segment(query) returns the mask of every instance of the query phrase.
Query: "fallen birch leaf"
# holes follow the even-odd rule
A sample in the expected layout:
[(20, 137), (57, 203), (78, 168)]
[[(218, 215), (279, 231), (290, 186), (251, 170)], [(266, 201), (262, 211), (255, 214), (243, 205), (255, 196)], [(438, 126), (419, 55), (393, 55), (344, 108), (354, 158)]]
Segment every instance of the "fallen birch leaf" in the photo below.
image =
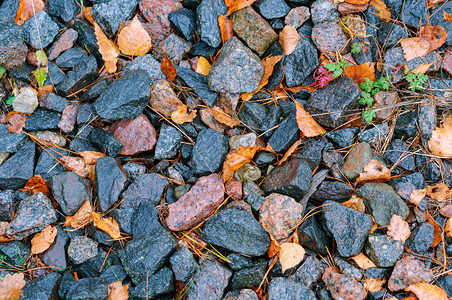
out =
[(37, 94), (38, 96), (39, 101), (43, 95), (47, 93), (55, 91), (54, 90), (54, 86), (52, 85), (45, 85), (38, 88)]
[(225, 183), (230, 180), (233, 176), (235, 171), (239, 170), (241, 167), (250, 162), (259, 148), (256, 144), (255, 146), (248, 146), (246, 147), (240, 146), (239, 149), (234, 149), (230, 151), (227, 155), (225, 162), (223, 164), (223, 180)]
[(108, 285), (108, 300), (125, 300), (129, 299), (128, 291), (129, 285), (122, 285), (122, 281), (117, 281)]
[(193, 120), (196, 116), (196, 111), (194, 110), (189, 113), (191, 114), (187, 114), (188, 107), (184, 104), (181, 104), (176, 110), (172, 112), (171, 116), (171, 120), (178, 124), (183, 124), (187, 122), (192, 122)]
[(80, 228), (85, 226), (93, 221), (92, 213), (93, 214), (94, 213), (93, 209), (89, 200), (87, 200), (79, 209), (74, 216), (67, 216), (65, 221), (64, 226), (69, 226), (73, 228)]
[(426, 197), (427, 193), (427, 189), (416, 189), (418, 190), (413, 190), (410, 195), (410, 203), (414, 204), (417, 206), (419, 205), (422, 200)]
[(382, 163), (379, 160), (375, 159), (371, 159), (367, 165), (362, 169), (365, 170), (361, 173), (359, 173), (359, 177), (355, 180), (357, 184), (365, 182), (376, 182), (380, 183), (389, 181), (391, 177), (391, 173), (389, 169)]
[(196, 66), (195, 71), (196, 72), (205, 76), (207, 76), (210, 70), (211, 65), (208, 60), (201, 56), (198, 58)]
[(177, 75), (177, 72), (174, 66), (171, 61), (168, 57), (166, 52), (165, 51), (165, 55), (161, 62), (161, 66), (160, 67), (163, 74), (165, 74), (168, 80), (171, 81), (175, 79)]
[(344, 0), (344, 2), (352, 4), (363, 5), (364, 5), (368, 4), (370, 0)]
[(282, 158), (277, 164), (278, 166), (285, 162), (297, 149), (300, 144), (301, 144), (302, 140), (300, 139), (299, 139), (292, 145), (291, 146), (286, 152)]
[(429, 52), (430, 46), (429, 42), (420, 37), (411, 37), (413, 38), (408, 38), (400, 40), (400, 43), (402, 47), (406, 61), (408, 61), (425, 55)]
[(440, 243), (442, 239), (441, 236), (439, 226), (437, 222), (427, 213), (426, 216), (428, 222), (433, 225), (434, 229), (434, 238), (432, 243), (430, 247), (434, 248), (435, 247)]
[(123, 27), (118, 36), (118, 40), (117, 40), (119, 48), (123, 54), (132, 56), (132, 57), (145, 54), (151, 49), (152, 45), (151, 38), (139, 20), (136, 15), (131, 22), (127, 26)]
[(297, 45), (300, 38), (300, 36), (295, 28), (291, 26), (287, 25), (286, 25), (280, 33), (279, 36), (279, 40), (285, 54), (286, 55), (290, 55), (295, 49)]
[(108, 235), (114, 239), (120, 239), (121, 237), (119, 226), (117, 222), (113, 219), (111, 217), (107, 218), (102, 218), (99, 213), (93, 213), (91, 214), (93, 219), (94, 225), (97, 228), (103, 231), (108, 234)]
[(448, 218), (452, 217), (452, 204), (449, 204), (440, 209), (439, 213), (443, 216)]
[(267, 250), (267, 254), (270, 259), (279, 253), (281, 248), (280, 245), (270, 232), (269, 232), (263, 224), (260, 224), (269, 235), (270, 239), (270, 245), (268, 249)]
[(304, 137), (312, 137), (320, 135), (325, 133), (326, 132), (312, 117), (303, 107), (298, 101), (293, 101), (295, 102), (296, 110), (296, 119), (298, 126)]
[(443, 183), (440, 183), (435, 185), (426, 187), (427, 191), (427, 196), (432, 199), (440, 202), (445, 200), (448, 198), (452, 197), (452, 192), (447, 185)]
[(355, 195), (352, 195), (351, 199), (342, 203), (341, 204), (347, 207), (363, 213), (365, 213), (365, 209), (366, 209), (365, 205), (363, 202), (363, 200)]
[(438, 286), (434, 285), (424, 282), (419, 282), (415, 284), (413, 284), (405, 288), (405, 291), (411, 292), (415, 294), (419, 299), (426, 300), (444, 300), (448, 299), (446, 292)]
[(424, 64), (424, 63), (420, 65), (417, 67), (412, 71), (411, 72), (415, 74), (423, 74), (428, 71), (428, 70), (430, 67), (434, 62), (432, 62), (430, 63)]
[(445, 21), (452, 22), (452, 14), (447, 13), (444, 9), (443, 14), (443, 16)]
[(367, 62), (359, 65), (349, 65), (344, 69), (343, 74), (345, 76), (351, 78), (359, 85), (364, 82), (366, 82), (366, 78), (367, 78), (372, 81), (375, 81), (375, 63), (371, 63)]
[(427, 25), (422, 27), (421, 26), (419, 33), (419, 37), (420, 37), (428, 42), (430, 46), (428, 52), (429, 52), (433, 51), (442, 46), (445, 42), (448, 35), (447, 31), (442, 27), (440, 26), (435, 26)]
[(393, 214), (391, 218), (387, 230), (388, 228), (387, 235), (389, 236), (394, 240), (398, 241), (403, 242), (408, 239), (411, 233), (408, 223), (401, 217), (401, 216)]
[(77, 153), (79, 155), (83, 158), (84, 163), (87, 165), (91, 165), (96, 164), (97, 160), (101, 157), (105, 157), (106, 155), (102, 153), (94, 151), (82, 151)]
[(112, 73), (116, 72), (117, 68), (116, 64), (118, 60), (120, 52), (118, 48), (113, 42), (114, 41), (109, 40), (102, 30), (98, 24), (94, 23), (95, 34), (99, 48), (99, 52), (101, 55), (108, 73)]
[(61, 161), (64, 168), (68, 170), (73, 171), (78, 175), (82, 177), (87, 177), (90, 173), (90, 167), (85, 164), (83, 159), (81, 158), (76, 157), (62, 156), (59, 160)]
[(12, 275), (11, 274), (7, 274), (0, 283), (0, 299), (11, 300), (17, 300), (21, 299), (23, 292), (21, 291), (23, 287), (24, 287), (26, 283), (24, 279), (24, 274), (22, 273), (16, 273)]
[(19, 7), (16, 13), (15, 23), (18, 25), (23, 25), (30, 17), (34, 16), (34, 14), (41, 10), (43, 10), (45, 6), (44, 2), (41, 0), (19, 0)]
[(360, 253), (357, 255), (350, 258), (355, 261), (355, 262), (361, 269), (365, 270), (369, 268), (376, 268), (377, 266), (367, 257), (362, 253)]
[(40, 192), (44, 194), (48, 197), (50, 196), (50, 184), (39, 175), (35, 175), (29, 179), (25, 185), (21, 190), (32, 194), (35, 194)]
[(382, 0), (371, 0), (369, 4), (370, 5), (374, 6), (377, 9), (379, 17), (382, 22), (390, 22), (391, 18), (391, 14), (388, 9), (384, 1)]
[(91, 13), (92, 6), (90, 7), (88, 7), (84, 6), (83, 9), (83, 14), (86, 20), (94, 26), (94, 22), (95, 23)]
[(237, 119), (225, 113), (224, 111), (217, 107), (213, 107), (212, 110), (213, 117), (219, 122), (228, 126), (232, 128), (240, 124), (240, 121)]
[(446, 234), (447, 237), (452, 237), (452, 218), (448, 218), (448, 221), (447, 219), (446, 224), (444, 230)]
[(7, 128), (9, 132), (14, 133), (22, 133), (22, 131), (24, 127), (26, 122), (26, 118), (24, 114), (13, 111), (12, 111), (7, 114)]
[(294, 243), (284, 243), (280, 245), (279, 260), (281, 264), (282, 269), (282, 273), (283, 273), (288, 269), (292, 268), (299, 264), (304, 258), (305, 254), (305, 251), (303, 247), (298, 244)]
[(31, 253), (33, 254), (37, 254), (41, 253), (45, 251), (51, 246), (54, 241), (57, 234), (57, 230), (56, 227), (49, 225), (40, 232), (35, 235), (31, 241)]
[(437, 155), (442, 157), (451, 158), (452, 156), (452, 115), (449, 115), (440, 127), (436, 127), (436, 128), (432, 133), (432, 135), (428, 143), (429, 148), (432, 154)]
[(221, 36), (223, 44), (233, 36), (232, 22), (230, 20), (227, 16), (220, 15), (218, 18), (218, 20)]
[(368, 278), (370, 279), (365, 279), (364, 286), (364, 287), (367, 291), (371, 293), (381, 291), (383, 287), (383, 284), (387, 281), (384, 279), (380, 280), (375, 278)]
[(226, 5), (229, 9), (226, 15), (227, 16), (228, 16), (234, 12), (247, 7), (253, 4), (256, 0), (225, 0), (225, 3)]

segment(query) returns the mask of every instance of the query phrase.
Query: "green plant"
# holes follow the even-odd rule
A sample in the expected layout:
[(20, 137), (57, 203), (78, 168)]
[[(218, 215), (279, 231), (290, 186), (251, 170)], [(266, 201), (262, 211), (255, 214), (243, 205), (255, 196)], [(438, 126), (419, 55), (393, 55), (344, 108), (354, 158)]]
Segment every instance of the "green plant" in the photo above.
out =
[(39, 49), (36, 53), (36, 57), (38, 62), (38, 68), (34, 71), (34, 75), (39, 87), (42, 87), (47, 77), (48, 69), (48, 59), (44, 51)]
[(389, 77), (381, 77), (376, 81), (372, 81), (367, 78), (366, 77), (366, 81), (360, 84), (360, 88), (363, 90), (361, 94), (361, 98), (359, 99), (359, 103), (364, 106), (366, 106), (366, 110), (363, 112), (362, 117), (369, 125), (376, 115), (375, 111), (368, 109), (372, 106), (375, 94), (382, 90), (388, 90), (390, 85), (389, 84)]
[(369, 125), (371, 123), (374, 117), (376, 117), (376, 114), (374, 110), (368, 108), (362, 112), (362, 117)]
[(6, 69), (2, 66), (0, 64), (0, 78), (2, 78), (2, 77), (6, 71)]
[(355, 53), (353, 54), (360, 53), (362, 51), (363, 45), (362, 43), (353, 43), (352, 46), (351, 53)]
[(5, 102), (7, 105), (11, 105), (13, 101), (16, 97), (17, 96), (12, 96), (8, 98)]
[(427, 75), (419, 73), (416, 74), (412, 73), (409, 73), (403, 77), (408, 81), (409, 85), (409, 88), (413, 91), (419, 90), (420, 91), (422, 90), (422, 86), (429, 78)]
[(334, 63), (329, 63), (325, 65), (325, 67), (328, 71), (333, 72), (334, 77), (337, 77), (341, 75), (346, 67), (348, 66), (348, 64), (347, 60), (343, 59), (340, 60)]

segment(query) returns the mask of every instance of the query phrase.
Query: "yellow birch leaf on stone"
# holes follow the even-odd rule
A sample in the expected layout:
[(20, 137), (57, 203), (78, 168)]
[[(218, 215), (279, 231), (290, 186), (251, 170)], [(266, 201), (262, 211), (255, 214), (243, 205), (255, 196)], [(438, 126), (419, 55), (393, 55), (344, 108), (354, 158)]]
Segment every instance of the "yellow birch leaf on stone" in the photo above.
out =
[(79, 209), (74, 216), (67, 216), (65, 221), (64, 226), (69, 226), (73, 228), (80, 228), (85, 226), (91, 222), (93, 221), (92, 213), (94, 212), (90, 202), (88, 199)]
[(296, 266), (297, 265), (302, 261), (305, 255), (305, 251), (303, 247), (298, 244), (294, 243), (284, 243), (280, 245), (279, 260), (281, 264), (282, 268), (282, 272), (283, 274), (286, 270)]
[(300, 36), (295, 28), (291, 26), (287, 25), (286, 25), (280, 33), (279, 36), (279, 40), (282, 47), (284, 51), (285, 55), (290, 55), (295, 49), (297, 45), (300, 38)]
[(411, 37), (413, 38), (408, 38), (400, 40), (400, 43), (402, 47), (404, 54), (405, 59), (408, 61), (426, 55), (429, 51), (430, 47), (430, 43), (424, 39), (420, 37)]
[(117, 281), (108, 285), (108, 300), (125, 300), (129, 299), (128, 291), (129, 285), (122, 285), (122, 281)]
[(420, 65), (417, 67), (412, 71), (411, 72), (415, 74), (423, 74), (428, 71), (428, 70), (433, 63), (432, 61), (431, 63), (427, 63), (427, 64), (424, 63)]
[(176, 110), (172, 112), (171, 116), (171, 120), (178, 124), (183, 124), (187, 122), (192, 122), (193, 120), (196, 116), (196, 112), (194, 109), (189, 115), (187, 112), (188, 108), (187, 105), (183, 104), (176, 109)]
[(24, 274), (22, 273), (16, 273), (12, 275), (11, 274), (7, 274), (0, 283), (0, 299), (17, 300), (21, 299), (23, 293), (21, 290), (25, 285), (26, 283), (24, 279)]
[(411, 233), (408, 223), (401, 217), (401, 216), (393, 214), (391, 218), (390, 222), (387, 229), (388, 229), (387, 234), (389, 236), (394, 240), (398, 241), (403, 242), (408, 239)]
[(219, 108), (217, 107), (213, 107), (212, 110), (213, 117), (219, 122), (228, 126), (232, 128), (240, 124), (240, 121), (237, 119), (229, 115)]
[(391, 176), (390, 170), (383, 164), (378, 160), (374, 159), (371, 159), (367, 165), (363, 168), (363, 172), (358, 175), (360, 176), (356, 179), (356, 183), (371, 182), (380, 182), (378, 183), (386, 182), (390, 180)]
[(118, 46), (122, 53), (127, 55), (134, 56), (143, 55), (147, 53), (151, 49), (152, 45), (151, 38), (139, 20), (136, 15), (133, 20), (128, 25), (124, 27), (118, 35)]
[(111, 217), (107, 218), (102, 218), (99, 213), (92, 213), (93, 223), (94, 221), (94, 226), (108, 234), (108, 235), (114, 239), (118, 239), (122, 237), (121, 236), (119, 226), (117, 222), (113, 219)]
[(296, 119), (298, 126), (304, 137), (312, 137), (323, 134), (326, 132), (312, 117), (303, 107), (298, 101), (294, 101), (296, 106)]
[(96, 164), (97, 160), (101, 157), (105, 157), (105, 154), (99, 152), (93, 151), (82, 151), (77, 153), (79, 155), (83, 158), (85, 164), (87, 165), (91, 165)]
[(365, 270), (369, 268), (376, 268), (377, 266), (367, 257), (362, 253), (360, 253), (357, 255), (350, 258), (355, 261), (355, 262), (361, 269)]
[(452, 117), (450, 114), (440, 127), (436, 127), (436, 128), (433, 132), (431, 137), (428, 143), (429, 148), (432, 154), (437, 155), (442, 157), (451, 158), (452, 156)]
[(35, 235), (31, 241), (31, 253), (34, 254), (38, 254), (43, 252), (47, 250), (52, 244), (57, 234), (57, 230), (56, 227), (49, 225), (40, 232)]
[(99, 51), (105, 63), (106, 68), (108, 73), (112, 73), (116, 72), (117, 68), (116, 64), (118, 60), (118, 56), (120, 52), (117, 46), (110, 40), (107, 37), (99, 26), (99, 25), (94, 22), (95, 34), (99, 48)]
[(341, 204), (349, 208), (351, 208), (355, 210), (360, 212), (365, 213), (365, 206), (362, 199), (356, 196), (357, 195), (352, 195), (351, 199), (342, 203)]
[(208, 60), (201, 56), (200, 56), (196, 65), (196, 72), (205, 76), (207, 76), (210, 70), (211, 65)]
[(380, 280), (375, 278), (367, 278), (369, 279), (365, 279), (364, 286), (367, 291), (373, 293), (371, 292), (376, 292), (380, 291), (383, 287), (383, 284), (387, 281), (384, 279)]
[(415, 204), (417, 207), (423, 199), (424, 199), (427, 194), (427, 189), (416, 189), (418, 190), (413, 190), (410, 195), (410, 203)]
[(417, 297), (418, 298), (422, 300), (444, 300), (448, 299), (446, 292), (438, 286), (424, 282), (420, 282), (416, 283), (409, 286), (404, 290), (414, 293)]

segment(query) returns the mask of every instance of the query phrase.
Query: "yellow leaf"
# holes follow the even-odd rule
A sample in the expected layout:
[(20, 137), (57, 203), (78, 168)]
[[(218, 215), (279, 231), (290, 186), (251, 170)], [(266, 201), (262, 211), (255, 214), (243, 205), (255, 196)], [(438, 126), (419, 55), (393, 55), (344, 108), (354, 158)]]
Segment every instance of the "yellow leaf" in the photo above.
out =
[(11, 274), (7, 274), (0, 283), (0, 299), (17, 300), (19, 300), (22, 296), (23, 292), (21, 290), (25, 285), (26, 284), (23, 273), (16, 273), (12, 275)]
[(297, 265), (302, 261), (305, 255), (305, 251), (303, 247), (298, 244), (294, 243), (284, 243), (280, 245), (279, 260), (281, 264), (282, 268), (282, 272), (283, 274), (286, 270), (296, 266)]
[(373, 292), (377, 292), (383, 289), (383, 284), (387, 281), (384, 279), (380, 280), (375, 278), (368, 278), (370, 279), (365, 279), (364, 286), (367, 291), (372, 293)]
[(233, 176), (235, 171), (239, 170), (243, 166), (251, 161), (259, 147), (256, 145), (252, 146), (248, 146), (246, 147), (240, 146), (239, 149), (234, 149), (229, 152), (223, 165), (223, 181), (226, 182), (230, 180)]
[(41, 192), (47, 196), (50, 196), (50, 184), (39, 175), (35, 175), (29, 179), (25, 185), (25, 187), (20, 190), (25, 191), (34, 194)]
[(30, 17), (34, 16), (34, 14), (41, 10), (43, 10), (45, 6), (44, 2), (41, 0), (20, 0), (19, 3), (19, 7), (16, 13), (15, 23), (18, 25), (23, 25)]
[(384, 1), (382, 0), (371, 0), (369, 4), (370, 5), (374, 6), (377, 9), (379, 17), (382, 22), (389, 22), (391, 19), (391, 15)]
[(452, 192), (447, 185), (443, 183), (440, 183), (435, 185), (426, 187), (427, 191), (427, 196), (432, 199), (440, 202), (445, 200), (448, 198), (452, 197)]
[(387, 229), (388, 229), (387, 234), (389, 236), (394, 240), (398, 241), (403, 242), (408, 239), (411, 233), (408, 223), (401, 217), (401, 216), (393, 214), (391, 218), (390, 222)]
[(444, 300), (448, 299), (447, 295), (444, 290), (437, 286), (424, 282), (419, 282), (411, 285), (406, 288), (405, 287), (405, 291), (413, 292), (419, 299), (426, 300)]
[(297, 45), (300, 38), (300, 37), (297, 31), (294, 27), (287, 25), (286, 25), (280, 33), (279, 36), (279, 40), (282, 47), (284, 51), (285, 55), (290, 55), (295, 49)]
[(207, 76), (210, 70), (211, 65), (208, 60), (201, 56), (198, 59), (196, 66), (196, 70), (195, 71), (200, 74)]
[(277, 164), (278, 166), (285, 162), (297, 149), (300, 144), (301, 144), (302, 141), (303, 140), (299, 139), (288, 149), (282, 158)]
[(448, 218), (448, 220), (446, 222), (445, 229), (444, 229), (447, 236), (448, 237), (452, 237), (452, 218)]
[(142, 55), (147, 53), (151, 49), (152, 45), (151, 38), (139, 20), (137, 16), (135, 16), (131, 23), (124, 27), (118, 35), (118, 45), (121, 52), (127, 55), (134, 56)]
[(355, 80), (355, 81), (358, 85), (366, 81), (366, 77), (367, 78), (372, 81), (375, 81), (375, 63), (371, 63), (367, 62), (359, 65), (349, 65), (345, 68), (343, 73), (345, 77), (349, 77)]
[(125, 300), (129, 299), (128, 291), (129, 285), (122, 285), (122, 281), (117, 281), (108, 285), (108, 300)]
[(213, 107), (212, 110), (213, 117), (219, 122), (228, 126), (232, 128), (240, 124), (240, 121), (237, 119), (227, 114), (219, 108), (217, 107)]
[(304, 137), (312, 137), (323, 134), (326, 132), (312, 117), (303, 107), (298, 101), (294, 101), (296, 106), (296, 119), (298, 126)]
[(420, 37), (414, 37), (410, 38), (407, 38), (400, 41), (404, 54), (406, 61), (412, 60), (412, 59), (424, 56), (425, 55), (429, 52), (430, 46), (429, 42), (424, 39)]
[(94, 23), (95, 23), (93, 18), (91, 12), (92, 7), (88, 7), (84, 6), (83, 9), (83, 13), (86, 20), (89, 21), (94, 27)]
[(365, 212), (365, 208), (366, 208), (363, 202), (363, 200), (355, 195), (352, 195), (351, 199), (342, 203), (341, 204), (347, 207), (363, 213)]
[(358, 175), (360, 176), (356, 179), (356, 183), (371, 182), (385, 182), (389, 181), (391, 177), (390, 170), (383, 164), (378, 160), (376, 159), (371, 159), (367, 165), (363, 168), (364, 170), (363, 172)]
[(121, 237), (119, 226), (117, 222), (115, 220), (110, 217), (111, 218), (102, 218), (99, 213), (92, 213), (93, 223), (94, 221), (94, 226), (108, 234), (108, 235), (114, 239), (120, 239)]
[(31, 253), (34, 254), (38, 254), (43, 252), (47, 250), (52, 244), (57, 234), (57, 229), (53, 226), (49, 225), (39, 233), (36, 234), (31, 241)]
[(227, 16), (228, 16), (234, 12), (247, 7), (254, 3), (257, 0), (226, 0), (225, 3), (226, 5), (229, 9), (226, 15)]
[(223, 44), (229, 39), (233, 36), (232, 22), (231, 21), (228, 17), (221, 15), (218, 17), (218, 21), (221, 35)]
[(452, 15), (448, 13), (444, 10), (443, 13), (444, 20), (447, 21), (452, 22)]
[(182, 103), (176, 110), (172, 112), (171, 116), (171, 120), (178, 124), (183, 124), (187, 122), (192, 122), (193, 120), (196, 116), (196, 111), (194, 110), (189, 114), (187, 114), (187, 109), (188, 109), (187, 105), (183, 104)]
[(412, 73), (417, 74), (423, 74), (428, 71), (428, 70), (430, 67), (434, 62), (429, 63), (425, 64), (423, 63), (417, 67), (412, 71)]
[(101, 157), (105, 157), (105, 154), (99, 152), (93, 151), (83, 151), (76, 154), (80, 155), (83, 159), (85, 164), (87, 165), (91, 165), (96, 164), (97, 160)]
[(351, 257), (355, 262), (361, 269), (365, 270), (369, 268), (376, 268), (377, 266), (367, 257), (362, 253), (359, 253), (358, 255)]
[(117, 46), (110, 40), (107, 37), (99, 26), (99, 25), (94, 22), (95, 34), (99, 48), (99, 51), (105, 63), (106, 68), (108, 73), (114, 73), (117, 69), (116, 64), (118, 60), (118, 56), (120, 52)]
[(427, 194), (427, 189), (419, 189), (417, 190), (413, 190), (410, 195), (410, 203), (415, 204), (417, 207), (423, 199), (424, 199)]
[(73, 228), (80, 228), (85, 226), (91, 222), (93, 221), (92, 213), (94, 212), (90, 202), (88, 199), (79, 209), (74, 216), (67, 216), (65, 221), (64, 226), (69, 226)]
[(442, 125), (434, 130), (430, 139), (428, 143), (429, 148), (432, 154), (448, 158), (452, 158), (452, 115), (449, 115)]

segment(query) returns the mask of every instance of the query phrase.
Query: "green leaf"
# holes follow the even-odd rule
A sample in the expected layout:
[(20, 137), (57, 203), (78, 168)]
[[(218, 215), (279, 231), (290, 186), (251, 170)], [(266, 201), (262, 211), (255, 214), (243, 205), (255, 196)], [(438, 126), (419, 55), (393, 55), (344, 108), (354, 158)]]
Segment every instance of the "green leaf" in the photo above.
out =
[(48, 59), (45, 52), (42, 50), (38, 50), (36, 53), (36, 57), (39, 65), (42, 66), (47, 66), (48, 62)]
[(334, 63), (329, 63), (325, 65), (325, 68), (329, 71), (335, 71), (337, 69), (337, 65)]
[(0, 64), (0, 78), (2, 78), (2, 77), (6, 71), (6, 69), (2, 66)]
[(369, 124), (371, 124), (372, 121), (375, 116), (376, 118), (376, 114), (374, 110), (364, 110), (362, 114), (362, 118)]
[(34, 75), (38, 84), (38, 87), (42, 87), (43, 86), (45, 81), (47, 77), (47, 72), (46, 70), (42, 68), (38, 68), (34, 73)]
[(13, 101), (16, 97), (17, 96), (13, 96), (9, 98), (4, 102), (8, 105), (11, 105)]
[(355, 53), (354, 54), (362, 52), (361, 51), (362, 45), (359, 43), (354, 43), (353, 42), (352, 47), (351, 53)]
[(336, 77), (340, 76), (343, 72), (344, 71), (340, 69), (335, 71), (334, 70), (333, 76)]

